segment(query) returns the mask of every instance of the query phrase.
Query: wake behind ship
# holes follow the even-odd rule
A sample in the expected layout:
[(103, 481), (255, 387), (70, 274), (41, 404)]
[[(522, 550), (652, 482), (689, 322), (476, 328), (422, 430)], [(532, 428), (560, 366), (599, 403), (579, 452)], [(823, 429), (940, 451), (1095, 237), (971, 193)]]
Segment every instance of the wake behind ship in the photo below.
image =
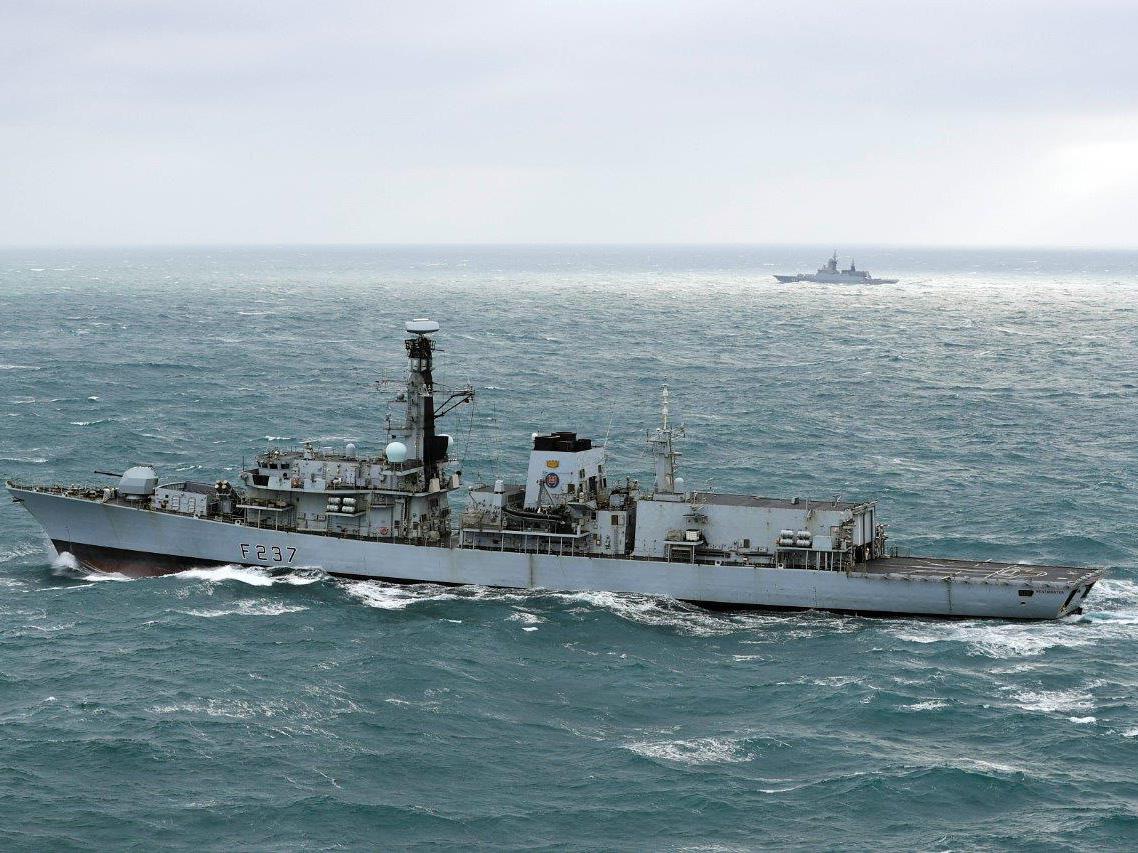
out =
[(407, 322), (408, 379), (393, 401), (404, 405), (401, 420), (386, 419), (383, 453), (364, 456), (350, 443), (341, 450), (311, 447), (266, 451), (233, 483), (161, 482), (154, 468), (139, 465), (124, 472), (115, 488), (7, 482), (9, 493), (39, 521), (57, 549), (96, 569), (138, 575), (174, 572), (193, 566), (229, 564), (270, 567), (317, 567), (337, 576), (528, 589), (599, 590), (657, 595), (712, 605), (831, 610), (866, 614), (1051, 619), (1077, 612), (1103, 572), (1088, 568), (899, 556), (886, 549), (886, 532), (874, 502), (772, 498), (688, 489), (678, 473), (675, 440), (685, 433), (668, 422), (668, 391), (663, 389), (660, 424), (646, 437), (656, 467), (651, 485), (609, 477), (605, 449), (570, 431), (534, 435), (524, 482), (470, 485), (467, 505), (455, 524), (449, 496), (464, 487), (450, 455), (451, 439), (436, 428), (446, 415), (475, 397), (471, 387), (446, 392), (433, 378), (435, 321), (420, 319)]

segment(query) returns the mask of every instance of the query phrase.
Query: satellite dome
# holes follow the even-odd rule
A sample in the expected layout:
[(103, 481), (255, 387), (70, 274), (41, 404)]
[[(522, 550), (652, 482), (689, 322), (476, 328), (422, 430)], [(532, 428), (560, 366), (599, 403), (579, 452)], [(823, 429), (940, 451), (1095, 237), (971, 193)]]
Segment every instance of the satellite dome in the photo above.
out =
[(408, 451), (406, 445), (401, 442), (394, 441), (387, 444), (385, 451), (385, 456), (389, 462), (398, 464), (406, 461)]
[(439, 331), (440, 327), (439, 322), (424, 318), (408, 320), (405, 325), (406, 332), (422, 335), (433, 333)]

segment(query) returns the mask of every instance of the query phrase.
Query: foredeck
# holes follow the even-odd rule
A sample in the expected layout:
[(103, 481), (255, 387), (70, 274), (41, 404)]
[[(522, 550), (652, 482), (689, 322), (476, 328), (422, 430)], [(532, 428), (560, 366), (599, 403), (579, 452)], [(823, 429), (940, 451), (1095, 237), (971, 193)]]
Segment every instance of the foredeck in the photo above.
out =
[(992, 561), (950, 559), (934, 557), (898, 557), (877, 558), (863, 565), (864, 571), (873, 574), (898, 574), (926, 578), (942, 578), (1002, 581), (1019, 581), (1069, 584), (1101, 572), (1094, 568), (1055, 565), (1031, 565)]

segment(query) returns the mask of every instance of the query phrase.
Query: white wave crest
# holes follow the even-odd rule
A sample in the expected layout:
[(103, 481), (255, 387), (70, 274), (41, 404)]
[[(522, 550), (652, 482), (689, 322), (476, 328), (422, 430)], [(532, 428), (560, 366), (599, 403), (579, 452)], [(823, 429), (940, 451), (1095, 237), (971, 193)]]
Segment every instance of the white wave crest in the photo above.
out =
[(228, 581), (236, 581), (253, 586), (271, 586), (275, 581), (265, 570), (230, 564), (210, 568), (196, 568), (176, 573), (173, 577), (218, 583)]
[(577, 602), (608, 611), (624, 619), (644, 625), (669, 628), (694, 636), (714, 636), (730, 634), (744, 629), (786, 624), (788, 617), (766, 614), (721, 614), (669, 599), (636, 594), (601, 591), (547, 593), (556, 599), (566, 602)]
[(746, 753), (738, 741), (727, 738), (713, 738), (709, 737), (687, 740), (655, 741), (642, 741), (625, 744), (625, 748), (647, 758), (672, 762), (687, 765), (703, 765), (725, 763), (741, 763), (751, 760), (751, 756)]
[(57, 575), (93, 583), (97, 582), (112, 581), (125, 582), (133, 579), (118, 573), (97, 571), (81, 564), (73, 554), (67, 551), (63, 551), (55, 556), (52, 561), (52, 572)]
[(82, 577), (82, 579), (89, 582), (129, 582), (134, 579), (120, 573), (92, 571)]
[(948, 702), (938, 699), (933, 699), (900, 706), (905, 710), (917, 712), (921, 711), (936, 710), (947, 707)]
[(299, 567), (287, 573), (273, 576), (274, 583), (297, 586), (305, 586), (325, 580), (328, 576), (320, 567)]
[(1084, 604), (1086, 611), (1082, 616), (1044, 623), (1007, 623), (980, 621), (968, 621), (952, 623), (906, 623), (888, 630), (895, 638), (914, 643), (960, 642), (966, 645), (970, 654), (1000, 659), (1037, 656), (1053, 648), (1077, 648), (1095, 645), (1104, 640), (1138, 639), (1138, 583), (1122, 579), (1109, 579), (1099, 582)]
[(353, 581), (344, 584), (344, 589), (348, 594), (370, 607), (387, 610), (402, 610), (414, 604), (424, 602), (456, 599), (460, 597), (442, 590), (446, 588), (431, 584), (402, 585), (376, 581)]
[(77, 573), (82, 570), (77, 559), (69, 552), (65, 551), (56, 555), (52, 561), (52, 568), (55, 570), (62, 570)]
[(1067, 622), (1045, 623), (1010, 623), (976, 622), (941, 623), (923, 622), (916, 631), (911, 623), (900, 628), (886, 629), (897, 639), (920, 644), (943, 642), (958, 642), (966, 645), (969, 654), (999, 659), (1036, 656), (1056, 647), (1075, 648), (1093, 645), (1097, 639)]
[(178, 611), (189, 615), (207, 618), (215, 618), (233, 615), (246, 616), (275, 616), (307, 610), (306, 606), (290, 605), (268, 601), (243, 601), (230, 608), (208, 609), (201, 609), (185, 611)]
[(1019, 707), (1025, 710), (1047, 713), (1052, 712), (1069, 712), (1093, 708), (1094, 704), (1092, 696), (1088, 693), (1078, 690), (1069, 690), (1037, 691), (1026, 691), (1013, 695)]

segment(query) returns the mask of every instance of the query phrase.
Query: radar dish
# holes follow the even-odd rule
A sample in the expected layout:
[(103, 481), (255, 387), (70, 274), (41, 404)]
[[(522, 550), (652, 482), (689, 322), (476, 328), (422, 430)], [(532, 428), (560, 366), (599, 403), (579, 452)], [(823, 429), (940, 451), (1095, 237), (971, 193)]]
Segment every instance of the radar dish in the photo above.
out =
[(439, 322), (424, 318), (408, 320), (405, 325), (406, 332), (422, 335), (433, 333), (439, 331), (440, 327)]

